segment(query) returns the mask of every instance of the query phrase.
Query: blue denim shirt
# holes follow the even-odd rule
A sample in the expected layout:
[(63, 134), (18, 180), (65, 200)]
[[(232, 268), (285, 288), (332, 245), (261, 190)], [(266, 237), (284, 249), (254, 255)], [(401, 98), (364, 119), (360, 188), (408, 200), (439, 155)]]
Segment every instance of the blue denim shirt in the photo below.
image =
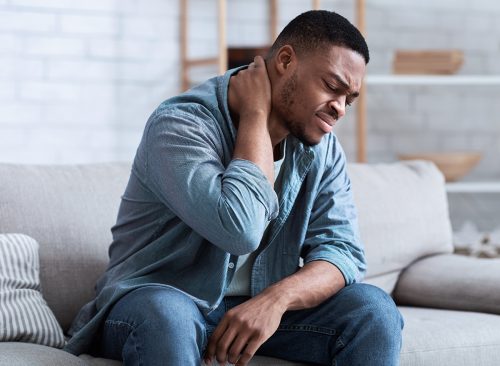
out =
[(359, 239), (356, 211), (353, 202), (350, 181), (346, 173), (346, 161), (344, 153), (334, 134), (327, 135), (314, 147), (305, 146), (292, 136), (287, 138), (285, 160), (273, 188), (258, 166), (250, 161), (232, 158), (237, 132), (230, 118), (227, 93), (230, 78), (235, 69), (215, 78), (187, 92), (162, 103), (149, 119), (135, 157), (130, 178), (121, 202), (116, 225), (112, 228), (113, 240), (109, 250), (111, 264), (96, 285), (96, 298), (80, 311), (70, 331), (73, 336), (65, 349), (76, 354), (88, 351), (94, 337), (111, 306), (124, 295), (133, 289), (150, 284), (162, 284), (173, 287), (189, 295), (204, 313), (208, 313), (218, 306), (233, 276), (239, 256), (254, 251), (258, 252), (251, 273), (251, 296), (298, 270), (300, 258), (306, 263), (317, 260), (328, 261), (340, 269), (347, 285), (360, 280), (365, 272), (364, 251)]

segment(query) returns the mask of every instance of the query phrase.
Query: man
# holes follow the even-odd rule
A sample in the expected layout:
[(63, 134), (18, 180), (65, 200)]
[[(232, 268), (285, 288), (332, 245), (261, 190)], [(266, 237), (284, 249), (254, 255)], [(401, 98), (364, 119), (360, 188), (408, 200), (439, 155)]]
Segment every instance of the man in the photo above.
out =
[(359, 31), (344, 18), (334, 12), (310, 11), (295, 18), (282, 32), (272, 47), (265, 61), (258, 56), (248, 67), (230, 71), (162, 104), (149, 119), (135, 158), (130, 179), (122, 200), (113, 235), (108, 269), (98, 282), (96, 299), (84, 307), (75, 321), (67, 350), (77, 354), (85, 351), (120, 360), (126, 365), (198, 365), (214, 361), (245, 365), (256, 354), (324, 365), (396, 365), (399, 359), (402, 319), (390, 297), (375, 287), (359, 283), (365, 270), (364, 252), (360, 243), (344, 153), (331, 129), (358, 95), (369, 58), (367, 46)]

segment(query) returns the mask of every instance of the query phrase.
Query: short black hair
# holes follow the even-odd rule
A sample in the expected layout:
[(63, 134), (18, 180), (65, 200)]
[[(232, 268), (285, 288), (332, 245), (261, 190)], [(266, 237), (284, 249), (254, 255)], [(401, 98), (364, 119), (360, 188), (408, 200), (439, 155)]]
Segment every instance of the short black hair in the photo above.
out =
[(285, 45), (291, 45), (298, 55), (313, 51), (327, 44), (345, 47), (350, 49), (360, 54), (364, 58), (366, 65), (369, 61), (369, 52), (368, 47), (364, 38), (358, 29), (344, 17), (334, 12), (323, 10), (312, 10), (301, 14), (295, 18), (283, 29), (269, 50), (268, 56), (273, 56), (279, 49)]

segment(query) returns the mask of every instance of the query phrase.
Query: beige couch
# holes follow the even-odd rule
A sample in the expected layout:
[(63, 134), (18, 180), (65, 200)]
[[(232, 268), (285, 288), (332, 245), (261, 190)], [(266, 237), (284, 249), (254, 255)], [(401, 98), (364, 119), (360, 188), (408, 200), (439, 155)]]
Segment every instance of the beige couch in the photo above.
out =
[[(378, 285), (394, 296), (405, 319), (401, 365), (406, 366), (496, 366), (500, 364), (500, 259), (477, 259), (454, 255), (443, 177), (432, 164), (422, 162), (370, 165), (350, 164), (349, 169), (359, 213), (362, 237), (365, 244), (369, 267), (366, 282)], [(73, 318), (81, 306), (93, 297), (93, 285), (107, 265), (107, 248), (111, 240), (109, 229), (114, 223), (120, 198), (129, 174), (129, 164), (107, 164), (72, 166), (33, 166), (0, 164), (0, 233), (15, 232), (30, 235), (40, 243), (41, 279), (44, 296), (63, 329), (67, 330)], [(53, 348), (25, 343), (6, 342), (0, 344), (0, 365), (121, 365), (116, 361), (97, 359), (84, 355), (77, 357)], [(285, 361), (255, 357), (251, 365), (294, 365)]]

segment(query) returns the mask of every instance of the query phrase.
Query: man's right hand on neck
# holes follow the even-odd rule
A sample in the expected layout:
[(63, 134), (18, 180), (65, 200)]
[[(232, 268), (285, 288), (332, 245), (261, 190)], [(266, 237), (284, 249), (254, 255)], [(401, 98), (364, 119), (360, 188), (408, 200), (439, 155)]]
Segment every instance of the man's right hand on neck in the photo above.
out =
[(231, 77), (229, 88), (229, 97), (230, 109), (239, 117), (236, 144), (233, 155), (233, 159), (243, 159), (251, 161), (257, 165), (263, 172), (271, 184), (274, 184), (273, 148), (268, 128), (268, 121), (271, 109), (271, 85), (264, 60), (258, 55), (247, 69), (241, 70), (235, 75)]

